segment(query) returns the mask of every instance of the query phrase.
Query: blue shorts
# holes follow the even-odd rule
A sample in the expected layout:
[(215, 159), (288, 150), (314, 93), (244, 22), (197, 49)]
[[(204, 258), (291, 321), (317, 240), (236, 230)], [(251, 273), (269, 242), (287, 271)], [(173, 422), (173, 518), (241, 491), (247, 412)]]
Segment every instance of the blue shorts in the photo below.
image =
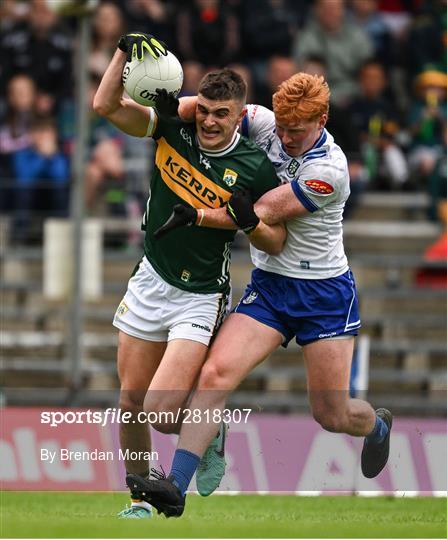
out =
[(342, 335), (357, 335), (361, 324), (354, 278), (350, 270), (337, 277), (326, 279), (301, 279), (288, 277), (258, 269), (252, 271), (252, 281), (247, 287), (243, 296), (233, 311), (250, 316), (256, 320), (279, 331), (285, 337), (283, 345), (285, 348), (295, 335), (298, 344), (302, 346), (321, 339), (331, 338)]

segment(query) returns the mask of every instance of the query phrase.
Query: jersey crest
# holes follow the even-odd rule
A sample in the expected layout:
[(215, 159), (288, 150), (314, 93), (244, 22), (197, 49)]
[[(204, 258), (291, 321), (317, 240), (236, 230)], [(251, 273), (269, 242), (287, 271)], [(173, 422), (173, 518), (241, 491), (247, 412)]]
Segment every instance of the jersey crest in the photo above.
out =
[(224, 173), (223, 180), (228, 187), (231, 187), (236, 183), (238, 174), (234, 171), (230, 169), (226, 168)]
[(296, 159), (292, 159), (288, 165), (287, 168), (287, 174), (292, 177), (294, 177), (299, 167), (299, 163)]

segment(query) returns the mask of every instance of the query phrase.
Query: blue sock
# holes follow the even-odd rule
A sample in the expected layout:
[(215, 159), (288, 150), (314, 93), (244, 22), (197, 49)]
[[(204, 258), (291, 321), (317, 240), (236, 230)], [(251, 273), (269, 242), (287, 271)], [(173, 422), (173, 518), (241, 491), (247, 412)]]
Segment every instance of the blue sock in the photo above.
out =
[(176, 449), (173, 460), (170, 474), (174, 477), (175, 483), (179, 489), (182, 495), (184, 495), (198, 466), (200, 461), (200, 457), (186, 450), (180, 449)]
[(372, 431), (366, 438), (367, 442), (371, 442), (377, 444), (382, 442), (385, 438), (389, 430), (388, 426), (384, 420), (378, 416), (376, 416), (376, 422), (374, 427)]

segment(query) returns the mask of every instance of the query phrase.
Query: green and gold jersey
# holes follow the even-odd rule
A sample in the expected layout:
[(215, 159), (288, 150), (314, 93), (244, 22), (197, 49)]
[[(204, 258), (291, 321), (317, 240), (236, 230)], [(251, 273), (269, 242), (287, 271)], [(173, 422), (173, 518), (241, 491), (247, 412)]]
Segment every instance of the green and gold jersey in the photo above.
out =
[(278, 185), (278, 181), (274, 168), (263, 151), (243, 137), (237, 134), (231, 146), (220, 152), (206, 152), (198, 147), (195, 125), (181, 122), (158, 121), (152, 108), (151, 121), (156, 125), (152, 135), (156, 142), (155, 165), (151, 180), (150, 192), (142, 227), (146, 231), (144, 247), (146, 256), (156, 270), (165, 281), (181, 289), (202, 294), (227, 291), (229, 286), (230, 247), (236, 232), (195, 226), (177, 228), (156, 241), (152, 234), (170, 217), (174, 205), (180, 203), (187, 204), (195, 208), (219, 208), (226, 204), (234, 190), (240, 188), (250, 188), (256, 201), (262, 194)]

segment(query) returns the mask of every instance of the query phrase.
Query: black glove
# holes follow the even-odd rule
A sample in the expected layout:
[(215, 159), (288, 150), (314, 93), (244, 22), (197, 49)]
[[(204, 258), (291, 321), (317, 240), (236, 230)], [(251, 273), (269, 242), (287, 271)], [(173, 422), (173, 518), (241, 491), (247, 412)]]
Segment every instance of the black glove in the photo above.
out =
[(154, 232), (154, 238), (158, 239), (169, 231), (182, 226), (190, 226), (196, 223), (198, 214), (196, 209), (182, 204), (178, 204), (174, 206), (173, 211), (171, 215), (165, 223)]
[(227, 213), (238, 226), (241, 229), (247, 234), (253, 231), (258, 225), (260, 220), (254, 210), (253, 202), (251, 194), (248, 189), (241, 189), (233, 192), (233, 193), (226, 207)]
[(145, 51), (148, 51), (151, 56), (156, 59), (162, 55), (167, 56), (167, 48), (165, 43), (156, 39), (155, 37), (150, 34), (135, 32), (121, 36), (118, 43), (118, 48), (127, 54), (126, 60), (130, 62), (134, 56), (135, 56), (138, 61), (142, 61), (144, 57)]
[(167, 89), (156, 89), (155, 105), (158, 115), (161, 119), (170, 120), (180, 120), (178, 113), (179, 101), (172, 93), (168, 93)]

